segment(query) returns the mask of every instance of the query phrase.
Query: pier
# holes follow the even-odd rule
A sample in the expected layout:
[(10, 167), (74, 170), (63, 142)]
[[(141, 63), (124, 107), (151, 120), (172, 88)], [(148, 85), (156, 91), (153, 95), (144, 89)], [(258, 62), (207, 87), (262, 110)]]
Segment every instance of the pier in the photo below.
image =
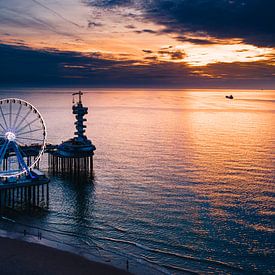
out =
[(49, 203), (49, 180), (42, 172), (38, 170), (41, 157), (44, 152), (46, 144), (46, 136), (47, 136), (45, 123), (39, 111), (31, 104), (23, 100), (15, 98), (0, 99), (0, 209), (1, 211), (7, 208), (30, 207), (48, 207)]
[(49, 184), (50, 180), (45, 177), (35, 180), (31, 180), (26, 178), (22, 179), (19, 179), (15, 182), (9, 182), (8, 180), (5, 182), (1, 182), (0, 187), (0, 211), (1, 211), (7, 208), (35, 208), (33, 207), (48, 208), (49, 206)]
[[(2, 177), (0, 180), (0, 210), (7, 208), (11, 208), (42, 207), (49, 207), (49, 185), (50, 179), (45, 176), (42, 172), (38, 170), (39, 166), (40, 159), (38, 159), (33, 168), (28, 169), (29, 171), (24, 174), (14, 177)], [(32, 146), (21, 146), (20, 151), (24, 157), (21, 157), (28, 168), (35, 160), (39, 154), (40, 149), (40, 145), (34, 145)], [(10, 150), (5, 155), (2, 161), (1, 171), (8, 171), (10, 164), (10, 158), (16, 157), (16, 154)], [(53, 147), (50, 144), (49, 148)]]
[(26, 101), (18, 99), (8, 99), (0, 100), (0, 211), (6, 208), (45, 207), (49, 207), (49, 185), (50, 179), (45, 176), (39, 169), (40, 160), (43, 153), (48, 155), (48, 168), (53, 174), (57, 173), (72, 176), (93, 176), (93, 156), (96, 149), (91, 140), (86, 137), (85, 132), (86, 127), (85, 122), (87, 121), (84, 117), (88, 112), (88, 108), (83, 106), (82, 99), (83, 92), (79, 92), (72, 95), (78, 97), (75, 103), (74, 99), (72, 109), (76, 119), (75, 124), (76, 129), (74, 137), (67, 140), (58, 145), (50, 144), (46, 144), (46, 129), (44, 121), (41, 115), (36, 108)]
[(75, 103), (74, 99), (73, 102), (72, 111), (75, 116), (76, 120), (74, 124), (76, 129), (75, 133), (75, 137), (63, 142), (59, 145), (50, 147), (46, 150), (48, 153), (48, 163), (49, 167), (53, 173), (58, 173), (75, 174), (84, 173), (92, 175), (93, 169), (93, 156), (96, 149), (91, 140), (86, 137), (85, 132), (86, 125), (83, 123), (87, 121), (84, 117), (88, 112), (88, 108), (83, 106), (82, 99), (83, 93), (79, 91), (78, 93), (74, 93), (73, 96), (79, 96)]

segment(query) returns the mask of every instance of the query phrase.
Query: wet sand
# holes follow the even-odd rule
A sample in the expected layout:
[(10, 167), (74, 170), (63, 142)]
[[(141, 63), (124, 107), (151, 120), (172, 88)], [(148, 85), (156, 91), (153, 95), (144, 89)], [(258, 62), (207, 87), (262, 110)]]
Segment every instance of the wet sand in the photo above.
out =
[(110, 266), (90, 261), (80, 256), (67, 252), (62, 251), (42, 245), (11, 239), (0, 237), (0, 274), (3, 275), (11, 274), (16, 275), (32, 275), (65, 274), (67, 275), (74, 274), (84, 275), (89, 274), (130, 274), (125, 271)]

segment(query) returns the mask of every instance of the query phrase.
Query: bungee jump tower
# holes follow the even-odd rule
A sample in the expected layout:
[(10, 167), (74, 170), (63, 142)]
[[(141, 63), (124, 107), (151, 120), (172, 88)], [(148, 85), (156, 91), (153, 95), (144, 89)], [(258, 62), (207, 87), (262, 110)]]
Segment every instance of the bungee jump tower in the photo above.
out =
[(80, 173), (88, 175), (92, 175), (93, 169), (93, 156), (96, 149), (91, 140), (89, 140), (85, 134), (86, 125), (83, 123), (87, 121), (84, 117), (88, 112), (88, 108), (83, 106), (82, 101), (82, 97), (83, 93), (80, 91), (77, 93), (73, 93), (72, 96), (78, 96), (76, 103), (73, 97), (73, 102), (72, 111), (76, 118), (75, 125), (76, 130), (74, 137), (68, 140), (63, 142), (59, 145), (54, 147), (48, 150), (48, 161), (49, 167), (53, 173), (57, 173), (72, 174), (78, 175)]

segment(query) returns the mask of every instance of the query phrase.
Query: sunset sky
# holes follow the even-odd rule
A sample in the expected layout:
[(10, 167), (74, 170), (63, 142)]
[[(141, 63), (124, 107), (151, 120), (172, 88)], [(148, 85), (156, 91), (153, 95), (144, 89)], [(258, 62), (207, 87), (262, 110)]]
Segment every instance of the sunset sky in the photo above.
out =
[(275, 88), (275, 21), (274, 16), (275, 0), (126, 0), (0, 0), (0, 37), (1, 83), (5, 85), (29, 84), (34, 85), (62, 85), (127, 86), (211, 87)]

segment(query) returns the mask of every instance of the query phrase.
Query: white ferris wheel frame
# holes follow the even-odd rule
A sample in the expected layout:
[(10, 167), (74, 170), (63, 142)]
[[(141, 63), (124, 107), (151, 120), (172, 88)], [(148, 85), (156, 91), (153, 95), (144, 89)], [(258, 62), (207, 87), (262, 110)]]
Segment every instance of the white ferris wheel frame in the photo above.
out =
[[(3, 103), (8, 103), (9, 101), (13, 101), (18, 103), (18, 104), (22, 103), (25, 104), (26, 107), (28, 107), (36, 113), (38, 118), (39, 118), (43, 128), (44, 132), (42, 144), (38, 154), (33, 163), (30, 164), (32, 165), (25, 165), (29, 168), (27, 169), (25, 168), (20, 171), (20, 172), (9, 175), (1, 175), (0, 173), (0, 178), (6, 178), (17, 177), (24, 174), (28, 173), (38, 162), (41, 158), (45, 150), (47, 137), (47, 130), (45, 121), (43, 117), (36, 107), (35, 108), (32, 104), (25, 100), (17, 98), (3, 98), (5, 99), (0, 99), (0, 107), (1, 107)], [(26, 119), (25, 117), (24, 121)], [(16, 141), (15, 142), (17, 145)]]

